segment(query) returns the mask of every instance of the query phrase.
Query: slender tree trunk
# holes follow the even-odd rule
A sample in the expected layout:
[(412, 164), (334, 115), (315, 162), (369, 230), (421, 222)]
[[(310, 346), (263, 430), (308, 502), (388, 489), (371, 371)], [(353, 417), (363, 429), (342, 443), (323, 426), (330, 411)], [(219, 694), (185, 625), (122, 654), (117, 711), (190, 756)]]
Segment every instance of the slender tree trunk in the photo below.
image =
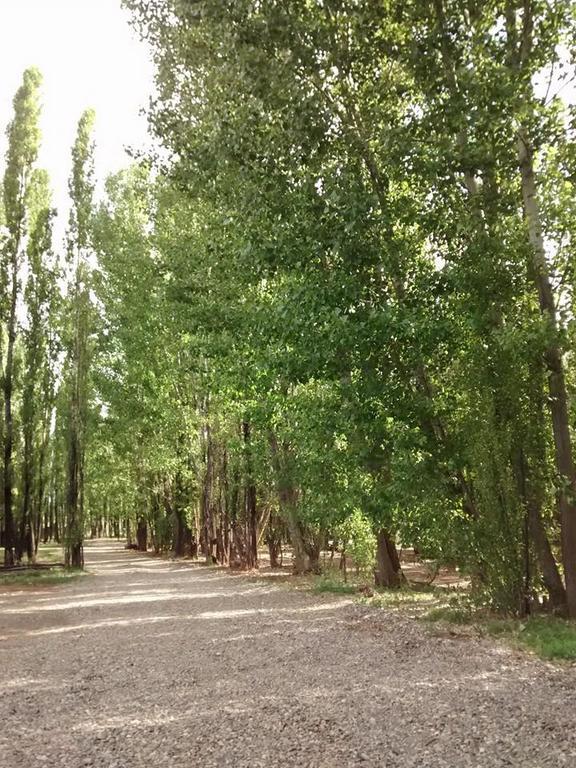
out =
[(27, 425), (24, 438), (24, 458), (22, 472), (22, 483), (23, 491), (20, 524), (20, 530), (17, 547), (17, 557), (19, 561), (22, 556), (25, 551), (29, 560), (33, 559), (35, 549), (33, 539), (34, 538), (31, 506), (32, 508), (33, 460), (32, 435), (30, 433), (30, 427)]
[(556, 469), (561, 479), (561, 486), (558, 490), (558, 504), (560, 513), (562, 553), (568, 612), (572, 619), (576, 617), (576, 473), (573, 456), (568, 403), (562, 352), (557, 339), (558, 331), (556, 307), (546, 257), (533, 163), (533, 153), (526, 131), (520, 128), (518, 139), (518, 155), (524, 208), (530, 242), (532, 249), (534, 279), (538, 294), (541, 316), (548, 325), (547, 343), (543, 354), (547, 370), (548, 398), (554, 441), (554, 456)]
[(5, 565), (13, 565), (15, 540), (14, 531), (14, 520), (12, 504), (12, 487), (14, 480), (14, 469), (12, 459), (12, 454), (14, 439), (14, 423), (12, 415), (12, 394), (14, 371), (14, 346), (16, 342), (16, 304), (18, 296), (18, 265), (17, 252), (12, 259), (12, 289), (10, 303), (10, 314), (8, 322), (8, 347), (6, 355), (6, 368), (4, 374), (4, 545), (5, 549), (4, 558)]
[(17, 252), (15, 248), (11, 262), (11, 296), (8, 329), (8, 341), (4, 380), (4, 446), (4, 538), (5, 556), (4, 561), (7, 566), (13, 565), (15, 561), (15, 535), (13, 511), (13, 430), (12, 397), (14, 365), (14, 349), (16, 338), (16, 311), (18, 288), (18, 265)]
[(225, 561), (228, 565), (231, 560), (231, 548), (230, 525), (230, 501), (228, 477), (227, 451), (224, 448), (222, 466), (223, 519), (222, 523), (223, 529), (223, 544)]
[(258, 524), (257, 501), (256, 489), (253, 477), (251, 446), (251, 429), (248, 421), (244, 421), (242, 425), (242, 431), (244, 443), (245, 455), (245, 503), (247, 530), (247, 548), (248, 562), (247, 564), (249, 568), (258, 568)]
[[(82, 568), (84, 564), (83, 547), (83, 522), (81, 514), (82, 451), (81, 428), (81, 347), (82, 343), (79, 317), (80, 312), (78, 307), (75, 332), (73, 366), (72, 394), (70, 404), (70, 417), (68, 443), (67, 487), (66, 506), (66, 529), (65, 562), (67, 567)], [(76, 291), (77, 291), (76, 302), (79, 302), (79, 278), (77, 278)]]
[[(273, 465), (275, 470), (277, 484), (280, 513), (286, 524), (293, 552), (293, 574), (302, 574), (308, 572), (310, 567), (309, 559), (306, 550), (304, 538), (298, 517), (297, 500), (297, 492), (292, 483), (287, 466), (286, 456), (281, 454), (281, 450), (275, 433), (270, 430), (269, 441)], [(286, 446), (282, 446), (282, 454), (288, 452)]]
[[(527, 471), (525, 454), (520, 447), (516, 452), (514, 464), (519, 494), (526, 509), (527, 523), (527, 531), (534, 548), (544, 584), (548, 592), (551, 605), (556, 612), (563, 614), (566, 610), (566, 591), (550, 543), (542, 518), (542, 490), (534, 482)], [(536, 402), (534, 406), (540, 414), (542, 410)], [(539, 462), (544, 463), (543, 457), (539, 457)]]
[(34, 542), (34, 553), (37, 554), (38, 546), (40, 538), (41, 522), (43, 517), (45, 504), (45, 469), (47, 445), (46, 433), (45, 431), (38, 459), (38, 467), (37, 490), (34, 508), (34, 519), (33, 524), (35, 533)]
[(213, 541), (214, 537), (213, 533), (212, 504), (213, 463), (213, 450), (210, 425), (205, 424), (205, 471), (202, 500), (204, 552), (207, 565), (213, 565)]
[[(70, 428), (68, 455), (68, 483), (66, 503), (66, 532), (65, 563), (67, 567), (82, 568), (84, 564), (83, 549), (83, 537), (82, 522), (80, 518), (80, 443), (77, 427), (75, 414)], [(74, 401), (71, 407), (75, 410), (77, 405)]]
[(543, 581), (549, 595), (552, 608), (562, 614), (566, 608), (566, 591), (559, 572), (542, 519), (540, 506), (533, 500), (529, 500), (528, 507), (528, 522), (530, 535), (532, 539), (542, 574)]

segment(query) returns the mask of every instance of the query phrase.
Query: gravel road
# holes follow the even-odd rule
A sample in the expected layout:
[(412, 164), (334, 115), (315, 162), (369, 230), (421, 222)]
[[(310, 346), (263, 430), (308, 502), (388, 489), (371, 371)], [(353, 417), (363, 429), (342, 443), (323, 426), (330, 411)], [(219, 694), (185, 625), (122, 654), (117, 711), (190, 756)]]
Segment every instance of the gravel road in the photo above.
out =
[(433, 631), (403, 612), (370, 609), (333, 595), (312, 595), (189, 564), (164, 561), (123, 550), (119, 543), (100, 541), (87, 545), (87, 562), (91, 575), (65, 586), (14, 592), (0, 590), (0, 767), (5, 768), (128, 768), (259, 767), (345, 768), (352, 766), (390, 768), (576, 767), (576, 668), (556, 667), (480, 639)]

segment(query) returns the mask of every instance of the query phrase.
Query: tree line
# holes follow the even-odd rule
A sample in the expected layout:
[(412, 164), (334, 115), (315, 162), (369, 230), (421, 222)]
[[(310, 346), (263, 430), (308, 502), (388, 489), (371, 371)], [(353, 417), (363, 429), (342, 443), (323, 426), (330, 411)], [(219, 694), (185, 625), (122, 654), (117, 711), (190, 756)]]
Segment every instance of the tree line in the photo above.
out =
[(2, 417), (0, 433), (3, 447), (2, 542), (5, 566), (11, 566), (25, 558), (34, 562), (41, 539), (55, 538), (63, 543), (66, 564), (73, 567), (83, 566), (83, 476), (87, 395), (87, 370), (89, 287), (87, 239), (93, 192), (91, 127), (94, 115), (89, 111), (81, 117), (73, 150), (69, 190), (71, 203), (64, 255), (54, 249), (53, 223), (56, 212), (52, 205), (49, 175), (38, 166), (41, 74), (35, 68), (26, 69), (13, 101), (13, 117), (7, 128), (8, 141), (0, 202), (0, 308), (2, 327), (0, 338), (0, 361), (2, 369)]
[[(457, 0), (360, 3), (349, 0), (126, 0), (135, 24), (153, 50), (157, 69), (149, 126), (162, 150), (107, 180), (105, 200), (93, 202), (86, 123), (75, 147), (67, 290), (54, 293), (69, 305), (48, 323), (62, 351), (50, 357), (56, 389), (44, 418), (53, 464), (60, 474), (42, 505), (55, 504), (76, 542), (112, 518), (140, 548), (194, 554), (239, 567), (257, 567), (260, 545), (267, 544), (273, 564), (289, 541), (295, 572), (319, 569), (327, 541), (337, 542), (384, 587), (402, 584), (396, 544), (415, 545), (423, 556), (464, 570), (479, 598), (502, 610), (524, 613), (541, 604), (576, 617), (576, 478), (573, 443), (574, 263), (574, 112), (561, 97), (573, 73), (576, 19), (569, 1), (501, 0), (481, 4)], [(22, 416), (28, 376), (10, 360), (10, 327), (22, 327), (11, 347), (23, 355), (31, 321), (11, 320), (7, 288), (4, 404), (11, 402), (10, 380), (20, 381)], [(22, 456), (18, 498), (25, 499), (26, 434), (23, 417), (15, 452)], [(4, 417), (5, 487), (13, 459), (9, 435), (14, 432), (8, 404)], [(6, 284), (22, 271), (5, 246)]]

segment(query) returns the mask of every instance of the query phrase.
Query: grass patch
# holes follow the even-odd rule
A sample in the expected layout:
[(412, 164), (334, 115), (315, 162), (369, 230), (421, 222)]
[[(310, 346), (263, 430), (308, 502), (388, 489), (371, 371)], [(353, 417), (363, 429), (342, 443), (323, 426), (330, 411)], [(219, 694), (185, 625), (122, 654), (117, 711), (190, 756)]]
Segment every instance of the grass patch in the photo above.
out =
[(530, 650), (543, 659), (576, 661), (576, 623), (552, 616), (540, 615), (522, 620), (491, 615), (481, 610), (474, 611), (470, 606), (461, 606), (439, 606), (428, 611), (424, 617), (427, 621), (440, 622), (455, 625), (473, 625), (480, 634), (502, 639), (514, 647)]
[(63, 563), (64, 559), (64, 554), (62, 546), (57, 544), (40, 544), (38, 550), (37, 558), (38, 562), (47, 563)]
[(553, 659), (576, 660), (576, 623), (567, 621), (554, 617), (535, 617), (522, 624), (517, 634), (517, 638), (520, 644), (530, 649), (545, 659)]
[(420, 587), (405, 586), (399, 589), (375, 589), (371, 585), (367, 585), (366, 581), (354, 576), (347, 582), (333, 574), (327, 573), (315, 578), (310, 586), (311, 591), (318, 593), (356, 594), (364, 603), (373, 607), (383, 608), (390, 607), (394, 608), (412, 605), (420, 605), (425, 606), (432, 605), (438, 602), (438, 597), (443, 591), (433, 587), (428, 587), (424, 589)]
[(438, 598), (437, 589), (431, 588), (424, 590), (420, 588), (415, 589), (409, 586), (406, 586), (400, 589), (388, 590), (383, 589), (379, 590), (371, 597), (366, 599), (366, 602), (373, 607), (386, 608), (399, 608), (407, 606), (422, 606), (433, 605), (438, 602)]
[(462, 607), (446, 605), (441, 605), (431, 609), (425, 614), (424, 619), (431, 622), (442, 622), (460, 625), (467, 625), (475, 623), (476, 619), (475, 614), (467, 607)]
[(358, 585), (343, 582), (327, 575), (322, 575), (324, 576), (317, 577), (312, 586), (312, 591), (317, 594), (325, 593), (348, 594), (355, 594), (358, 590)]
[(36, 586), (47, 586), (60, 584), (69, 582), (75, 579), (85, 576), (86, 572), (80, 569), (65, 569), (37, 570), (29, 569), (31, 570), (14, 571), (6, 573), (0, 573), (0, 587)]

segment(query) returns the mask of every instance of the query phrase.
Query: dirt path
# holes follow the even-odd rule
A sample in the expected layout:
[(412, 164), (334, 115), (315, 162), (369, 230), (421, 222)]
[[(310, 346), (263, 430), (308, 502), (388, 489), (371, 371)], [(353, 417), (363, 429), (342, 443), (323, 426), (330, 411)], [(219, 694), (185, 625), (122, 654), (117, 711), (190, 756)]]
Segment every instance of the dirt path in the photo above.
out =
[(93, 575), (69, 585), (30, 593), (0, 592), (0, 767), (11, 768), (46, 766), (53, 768), (182, 768), (228, 766), (238, 768), (384, 766), (388, 768), (445, 768), (507, 766), (538, 768), (576, 765), (576, 671), (557, 668), (483, 641), (434, 636), (418, 622), (395, 613), (370, 610), (333, 596), (315, 596), (260, 584), (214, 570), (157, 560), (124, 551), (117, 543), (97, 542), (87, 547), (87, 563)]

